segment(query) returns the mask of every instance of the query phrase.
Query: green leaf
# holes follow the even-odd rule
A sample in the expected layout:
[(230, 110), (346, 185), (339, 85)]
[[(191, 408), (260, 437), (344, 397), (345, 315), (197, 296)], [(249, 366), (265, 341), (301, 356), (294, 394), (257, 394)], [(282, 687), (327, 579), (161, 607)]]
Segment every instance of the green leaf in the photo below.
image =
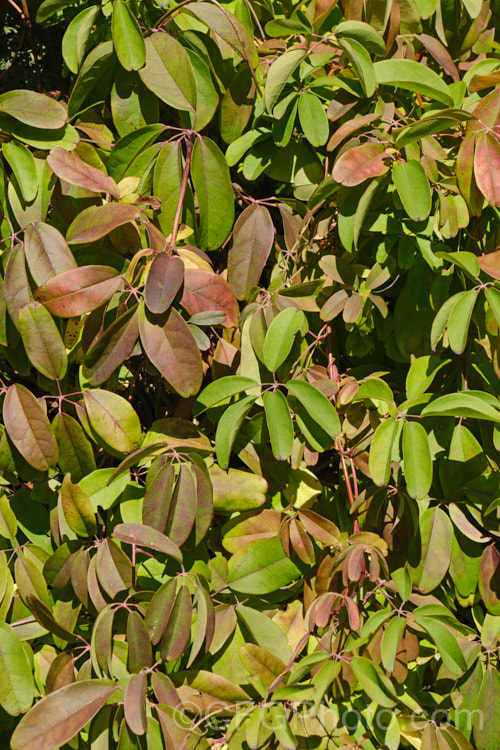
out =
[(467, 667), (464, 657), (455, 637), (447, 627), (439, 621), (431, 617), (424, 617), (416, 616), (416, 621), (421, 627), (425, 629), (435, 643), (445, 665), (453, 674), (459, 675), (466, 671)]
[(279, 389), (265, 392), (262, 397), (267, 425), (268, 427), (274, 457), (279, 460), (286, 460), (290, 456), (293, 446), (293, 425), (288, 405), (285, 397)]
[(93, 507), (88, 496), (77, 484), (73, 484), (69, 474), (65, 475), (61, 488), (61, 502), (65, 518), (70, 528), (78, 535), (84, 537), (92, 536), (97, 533), (96, 521)]
[(431, 210), (432, 200), (431, 192), (427, 176), (421, 164), (413, 159), (411, 159), (407, 162), (395, 162), (392, 169), (392, 178), (404, 208), (409, 217), (414, 221), (422, 221), (427, 218)]
[(116, 684), (109, 680), (92, 679), (73, 683), (59, 689), (43, 698), (23, 717), (13, 733), (11, 740), (11, 750), (55, 750), (71, 740), (98, 712), (116, 690)]
[(377, 61), (374, 65), (376, 80), (379, 85), (389, 85), (420, 93), (444, 104), (450, 107), (454, 107), (454, 102), (448, 87), (440, 76), (427, 66), (414, 60), (398, 59)]
[(457, 354), (463, 353), (467, 345), (469, 327), (479, 290), (473, 289), (462, 293), (456, 301), (450, 312), (447, 325), (448, 336), (451, 349)]
[(210, 408), (229, 400), (232, 396), (237, 395), (249, 389), (260, 387), (256, 381), (244, 376), (228, 376), (213, 381), (199, 394), (193, 407), (193, 412), (197, 415)]
[(88, 42), (92, 28), (100, 12), (99, 6), (90, 6), (79, 13), (71, 20), (67, 27), (62, 40), (62, 52), (63, 58), (67, 66), (72, 73), (77, 74), (83, 62)]
[(296, 750), (298, 747), (298, 743), (293, 734), (289, 725), (285, 711), (281, 703), (273, 703), (269, 708), (269, 713), (271, 720), (271, 722), (275, 736), (279, 743), (288, 750)]
[(421, 499), (427, 496), (431, 486), (433, 473), (432, 460), (429, 445), (428, 437), (424, 427), (419, 422), (413, 421), (409, 421), (404, 423), (403, 430), (403, 449), (404, 473), (407, 485), (407, 489), (410, 496), (416, 499)]
[(200, 248), (212, 250), (219, 248), (227, 238), (232, 228), (234, 217), (234, 199), (232, 185), (228, 167), (225, 157), (213, 141), (205, 137), (201, 137), (196, 140), (193, 150), (191, 166), (191, 174), (200, 212)]
[(14, 384), (8, 389), (3, 406), (3, 421), (9, 437), (24, 459), (32, 466), (40, 471), (45, 471), (49, 468), (56, 465), (58, 458), (58, 452), (57, 443), (53, 434), (46, 414), (34, 396), (23, 385)]
[(393, 445), (398, 431), (398, 424), (392, 417), (385, 420), (379, 424), (375, 432), (370, 448), (369, 463), (370, 473), (373, 480), (377, 485), (381, 486), (386, 485), (389, 481), (391, 473), (391, 466)]
[(117, 394), (105, 390), (96, 389), (84, 392), (84, 402), (90, 424), (98, 437), (119, 453), (129, 453), (139, 447), (142, 439), (141, 425), (137, 414), (129, 402)]
[(298, 103), (298, 111), (300, 123), (305, 136), (314, 148), (324, 145), (327, 141), (329, 136), (329, 122), (321, 101), (316, 95), (306, 91), (299, 96)]
[(46, 95), (27, 90), (11, 90), (0, 95), (0, 112), (8, 114), (26, 125), (43, 129), (60, 129), (67, 123), (67, 112), (61, 103)]
[(20, 639), (13, 629), (7, 623), (1, 622), (0, 627), (0, 705), (10, 716), (16, 716), (27, 711), (33, 702), (34, 692), (33, 678), (29, 661)]
[(298, 399), (312, 419), (333, 439), (339, 435), (341, 431), (340, 420), (331, 401), (317, 388), (306, 381), (296, 380), (292, 379), (286, 383), (286, 387), (290, 393)]
[(189, 56), (187, 52), (177, 39), (164, 32), (155, 32), (146, 38), (145, 46), (146, 52), (146, 64), (139, 72), (143, 84), (164, 102), (175, 109), (192, 112), (196, 112), (196, 84), (194, 74)]
[(350, 666), (359, 683), (370, 699), (374, 701), (379, 705), (385, 708), (393, 708), (396, 702), (396, 693), (391, 681), (386, 678), (378, 667), (371, 661), (364, 657), (356, 656), (351, 658)]
[(405, 619), (396, 616), (389, 621), (383, 635), (381, 643), (381, 651), (382, 663), (386, 672), (393, 672), (394, 670), (397, 652), (401, 638), (402, 638), (406, 625)]
[(500, 405), (494, 407), (491, 403), (479, 397), (474, 393), (463, 391), (465, 392), (447, 394), (436, 399), (427, 404), (422, 411), (422, 416), (438, 416), (469, 417), (475, 419), (484, 419), (497, 422), (500, 421)]
[(345, 39), (339, 39), (339, 45), (345, 54), (352, 66), (362, 86), (364, 92), (367, 97), (371, 97), (374, 93), (376, 86), (376, 81), (374, 68), (370, 57), (364, 46), (354, 39)]
[(495, 317), (495, 318), (500, 329), (500, 291), (494, 287), (488, 287), (485, 291), (486, 298), (489, 305)]
[(295, 565), (285, 554), (279, 538), (275, 538), (258, 541), (251, 545), (240, 554), (230, 568), (228, 580), (228, 585), (232, 590), (243, 593), (259, 595), (270, 593), (288, 585), (298, 578), (300, 571)]
[(378, 32), (373, 27), (366, 23), (354, 20), (340, 22), (334, 29), (334, 33), (336, 37), (340, 39), (345, 38), (358, 41), (368, 50), (376, 54), (385, 55), (385, 45), (384, 41)]
[(146, 59), (146, 50), (140, 27), (135, 17), (130, 10), (127, 4), (122, 0), (113, 2), (112, 19), (112, 34), (113, 44), (120, 63), (127, 71), (138, 70), (144, 66)]
[(473, 716), (473, 734), (477, 747), (483, 750), (496, 750), (500, 728), (500, 722), (498, 708), (498, 701), (500, 697), (500, 674), (492, 665), (488, 665), (486, 669), (480, 689), (476, 711)]
[(419, 521), (420, 539), (420, 562), (418, 566), (413, 572), (412, 578), (418, 585), (420, 591), (426, 594), (432, 591), (441, 583), (449, 568), (452, 553), (453, 531), (453, 526), (447, 514), (437, 506), (428, 508), (421, 516)]
[(228, 468), (231, 453), (235, 439), (245, 419), (256, 400), (257, 396), (247, 396), (228, 407), (218, 422), (215, 439), (215, 444), (217, 459), (220, 466), (224, 469)]
[(14, 140), (2, 144), (2, 152), (6, 160), (9, 164), (13, 172), (20, 187), (25, 202), (28, 203), (34, 200), (38, 192), (38, 178), (35, 160), (30, 150), (25, 146)]
[(30, 302), (20, 309), (18, 319), (18, 328), (29, 359), (36, 369), (48, 378), (55, 380), (62, 380), (66, 374), (67, 366), (67, 354), (58, 329), (52, 317), (42, 304), (35, 302)]
[(304, 323), (305, 318), (303, 312), (292, 307), (287, 307), (279, 313), (272, 321), (266, 333), (263, 350), (264, 363), (270, 372), (275, 372), (286, 359), (289, 354), (294, 342), (295, 336)]
[(267, 111), (271, 113), (279, 98), (281, 93), (287, 82), (297, 68), (307, 55), (306, 50), (292, 49), (279, 56), (272, 64), (267, 73), (264, 97)]
[(64, 237), (56, 228), (44, 223), (34, 222), (27, 227), (24, 234), (24, 248), (26, 260), (31, 274), (36, 284), (41, 285), (54, 276), (77, 267), (76, 262)]

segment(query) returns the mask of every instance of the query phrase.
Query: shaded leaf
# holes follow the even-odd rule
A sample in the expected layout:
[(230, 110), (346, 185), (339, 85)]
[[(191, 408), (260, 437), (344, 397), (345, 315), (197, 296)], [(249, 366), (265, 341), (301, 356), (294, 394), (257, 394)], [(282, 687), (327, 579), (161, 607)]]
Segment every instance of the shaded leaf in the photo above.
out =
[(24, 386), (15, 384), (8, 389), (3, 406), (3, 420), (10, 439), (26, 461), (35, 468), (41, 471), (45, 471), (56, 464), (58, 459), (58, 446), (45, 413), (36, 399)]

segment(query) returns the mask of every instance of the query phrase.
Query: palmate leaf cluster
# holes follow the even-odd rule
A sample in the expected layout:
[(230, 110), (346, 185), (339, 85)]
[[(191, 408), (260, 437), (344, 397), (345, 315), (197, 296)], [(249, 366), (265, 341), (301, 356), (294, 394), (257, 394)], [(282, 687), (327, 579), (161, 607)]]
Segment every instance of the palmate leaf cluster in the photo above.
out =
[(500, 67), (497, 2), (470, 0), (275, 1), (45, 0), (37, 7), (37, 24), (66, 26), (62, 42), (64, 91), (47, 94), (13, 88), (0, 96), (1, 171), (0, 408), (0, 728), (3, 746), (18, 750), (58, 749), (239, 750), (314, 748), (496, 750), (498, 743), (500, 596), (500, 286)]

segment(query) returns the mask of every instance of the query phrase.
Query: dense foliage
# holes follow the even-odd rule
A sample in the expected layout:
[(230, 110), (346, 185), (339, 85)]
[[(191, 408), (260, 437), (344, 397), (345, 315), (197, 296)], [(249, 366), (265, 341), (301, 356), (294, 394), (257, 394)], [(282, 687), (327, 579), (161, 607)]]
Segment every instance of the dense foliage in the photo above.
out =
[[(140, 748), (173, 750), (295, 748), (495, 750), (498, 746), (500, 595), (500, 253), (498, 249), (500, 192), (500, 47), (494, 36), (499, 1), (442, 0), (282, 0), (128, 0), (45, 0), (30, 17), (26, 1), (18, 9), (30, 32), (19, 49), (28, 54), (39, 27), (62, 35), (63, 66), (41, 92), (12, 86), (0, 96), (1, 184), (0, 392), (3, 415), (0, 449), (0, 724), (3, 746), (18, 750)], [(40, 73), (50, 67), (49, 47), (29, 57)]]

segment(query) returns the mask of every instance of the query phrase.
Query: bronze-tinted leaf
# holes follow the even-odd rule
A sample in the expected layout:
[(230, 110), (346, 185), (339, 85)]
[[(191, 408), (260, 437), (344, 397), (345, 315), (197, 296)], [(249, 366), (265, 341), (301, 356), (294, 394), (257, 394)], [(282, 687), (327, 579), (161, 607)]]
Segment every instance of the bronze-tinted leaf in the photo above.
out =
[(63, 235), (54, 227), (46, 223), (36, 222), (31, 224), (25, 229), (24, 238), (24, 251), (30, 272), (37, 285), (41, 285), (50, 278), (78, 266)]
[(4, 288), (3, 289), (7, 310), (12, 320), (16, 326), (20, 309), (31, 301), (32, 297), (26, 270), (24, 251), (22, 245), (17, 245), (11, 251), (9, 255), (5, 270)]
[(174, 465), (170, 462), (163, 463), (152, 479), (153, 480), (147, 482), (142, 511), (142, 523), (163, 533), (165, 529), (171, 500), (176, 477), (175, 472)]
[(114, 180), (99, 169), (88, 164), (73, 153), (58, 146), (51, 150), (47, 158), (48, 165), (57, 176), (71, 185), (79, 186), (96, 193), (104, 192), (109, 193), (117, 198), (120, 197), (119, 189)]
[(93, 717), (108, 700), (116, 689), (116, 684), (108, 680), (86, 680), (68, 685), (48, 695), (33, 707), (21, 720), (14, 732), (11, 739), (11, 750), (56, 750), (74, 737)]
[(168, 555), (180, 562), (182, 561), (182, 555), (176, 544), (164, 534), (153, 528), (136, 523), (123, 523), (118, 525), (113, 529), (112, 536), (120, 541), (158, 551)]
[(109, 391), (97, 389), (84, 392), (84, 401), (87, 414), (91, 427), (99, 438), (113, 449), (120, 453), (128, 453), (139, 447), (142, 438), (141, 427), (138, 415), (129, 402), (123, 397)]
[(458, 187), (463, 197), (466, 202), (470, 213), (474, 216), (480, 216), (484, 201), (484, 197), (478, 188), (474, 174), (474, 164), (475, 134), (468, 132), (463, 139), (458, 150), (456, 162), (456, 174)]
[(221, 276), (206, 270), (192, 269), (185, 270), (183, 294), (180, 302), (191, 316), (201, 312), (220, 311), (226, 313), (226, 318), (223, 324), (227, 327), (236, 327), (239, 310), (237, 301), (230, 286)]
[(122, 288), (123, 281), (114, 268), (98, 265), (89, 265), (71, 269), (49, 279), (35, 291), (35, 296), (48, 310), (51, 314), (65, 318), (83, 315), (96, 309), (107, 302), (113, 295)]
[(0, 111), (31, 127), (43, 129), (61, 129), (67, 121), (68, 117), (65, 107), (59, 102), (47, 95), (24, 89), (8, 90), (0, 96)]
[(160, 651), (162, 659), (169, 661), (174, 661), (181, 656), (189, 640), (191, 630), (192, 608), (191, 594), (187, 585), (183, 584), (178, 593), (160, 645)]
[(500, 250), (479, 256), (478, 260), (481, 270), (488, 274), (490, 276), (496, 279), (500, 280)]
[(100, 206), (92, 206), (79, 213), (69, 227), (66, 237), (68, 243), (73, 244), (89, 243), (100, 239), (108, 234), (114, 229), (132, 221), (139, 219), (141, 214), (141, 208), (132, 204), (116, 203), (107, 203)]
[(42, 304), (32, 301), (20, 308), (18, 315), (18, 328), (25, 347), (26, 352), (33, 366), (46, 377), (53, 380), (62, 380), (66, 373), (68, 363), (66, 350), (57, 326), (50, 314)]
[(71, 481), (70, 473), (65, 475), (61, 488), (61, 502), (65, 518), (70, 528), (79, 536), (86, 537), (94, 535), (97, 531), (95, 516), (92, 504), (88, 496), (81, 487)]
[(146, 733), (147, 729), (146, 702), (146, 674), (133, 674), (125, 690), (124, 701), (124, 709), (125, 721), (132, 732), (136, 735), (142, 735)]
[(252, 287), (257, 286), (261, 275), (273, 245), (275, 230), (270, 214), (267, 208), (258, 204), (253, 204), (244, 209), (236, 221), (233, 232), (233, 244), (228, 255), (228, 279), (235, 294), (238, 299), (247, 299)]
[(58, 622), (57, 621), (48, 606), (38, 599), (35, 595), (29, 594), (26, 601), (29, 608), (39, 623), (47, 630), (64, 641), (74, 641), (75, 637), (73, 633)]
[(183, 463), (180, 468), (179, 476), (174, 490), (169, 508), (168, 516), (165, 534), (173, 540), (177, 546), (181, 546), (189, 536), (195, 520), (197, 504), (196, 497), (197, 487), (195, 474), (190, 464)]
[(131, 354), (137, 341), (139, 333), (138, 322), (138, 305), (128, 309), (114, 321), (111, 325), (107, 326), (94, 342), (85, 356), (83, 368), (83, 374), (89, 381), (91, 385), (99, 385), (109, 378), (113, 373)]
[(75, 681), (75, 674), (74, 659), (71, 653), (61, 652), (56, 657), (50, 666), (45, 683), (45, 689), (47, 694), (55, 691)]
[(96, 558), (96, 571), (99, 582), (103, 589), (112, 599), (120, 593), (126, 591), (132, 587), (132, 567), (130, 561), (114, 540), (110, 539), (104, 539), (99, 546)]
[(63, 474), (70, 473), (73, 482), (78, 482), (87, 474), (96, 469), (95, 461), (91, 445), (79, 423), (70, 415), (60, 412), (54, 419), (52, 426), (58, 446), (59, 454), (58, 464)]
[(155, 593), (148, 608), (145, 619), (145, 626), (150, 638), (151, 642), (155, 645), (160, 642), (170, 617), (176, 598), (177, 583), (175, 577), (164, 583)]
[(184, 277), (184, 264), (181, 259), (177, 256), (170, 255), (164, 251), (155, 256), (150, 267), (147, 278), (144, 293), (145, 302), (148, 309), (155, 314), (160, 314), (166, 312), (172, 303), (177, 293), (181, 287)]
[(489, 203), (494, 206), (500, 206), (500, 145), (496, 137), (491, 132), (485, 132), (476, 136), (476, 145), (474, 155), (474, 174), (477, 185), (479, 189)]
[(138, 673), (145, 667), (149, 667), (153, 664), (152, 647), (143, 619), (136, 610), (129, 613), (126, 634), (129, 647), (128, 652), (128, 667), (130, 672), (134, 673)]
[(335, 181), (345, 186), (353, 187), (360, 184), (368, 179), (384, 175), (389, 169), (388, 153), (385, 145), (381, 143), (368, 142), (363, 144), (349, 149), (342, 154), (336, 161), (333, 169), (332, 176)]
[(15, 446), (27, 462), (36, 469), (44, 471), (51, 467), (56, 465), (58, 458), (58, 449), (56, 440), (52, 431), (46, 414), (34, 396), (23, 386), (15, 384), (9, 388), (5, 397), (3, 408), (3, 419), (9, 437)]
[(195, 475), (196, 487), (196, 501), (197, 507), (194, 526), (195, 530), (195, 544), (199, 543), (207, 533), (213, 517), (213, 489), (207, 467), (203, 460), (195, 453), (192, 457), (191, 469)]
[(481, 597), (488, 611), (495, 616), (500, 616), (500, 555), (494, 544), (490, 544), (483, 552), (480, 563), (478, 581)]
[(177, 393), (186, 398), (197, 393), (201, 385), (203, 374), (201, 356), (193, 335), (187, 324), (178, 312), (174, 309), (170, 310), (167, 317), (155, 318), (149, 316), (145, 307), (140, 307), (139, 327), (141, 342), (147, 355), (152, 363)]

